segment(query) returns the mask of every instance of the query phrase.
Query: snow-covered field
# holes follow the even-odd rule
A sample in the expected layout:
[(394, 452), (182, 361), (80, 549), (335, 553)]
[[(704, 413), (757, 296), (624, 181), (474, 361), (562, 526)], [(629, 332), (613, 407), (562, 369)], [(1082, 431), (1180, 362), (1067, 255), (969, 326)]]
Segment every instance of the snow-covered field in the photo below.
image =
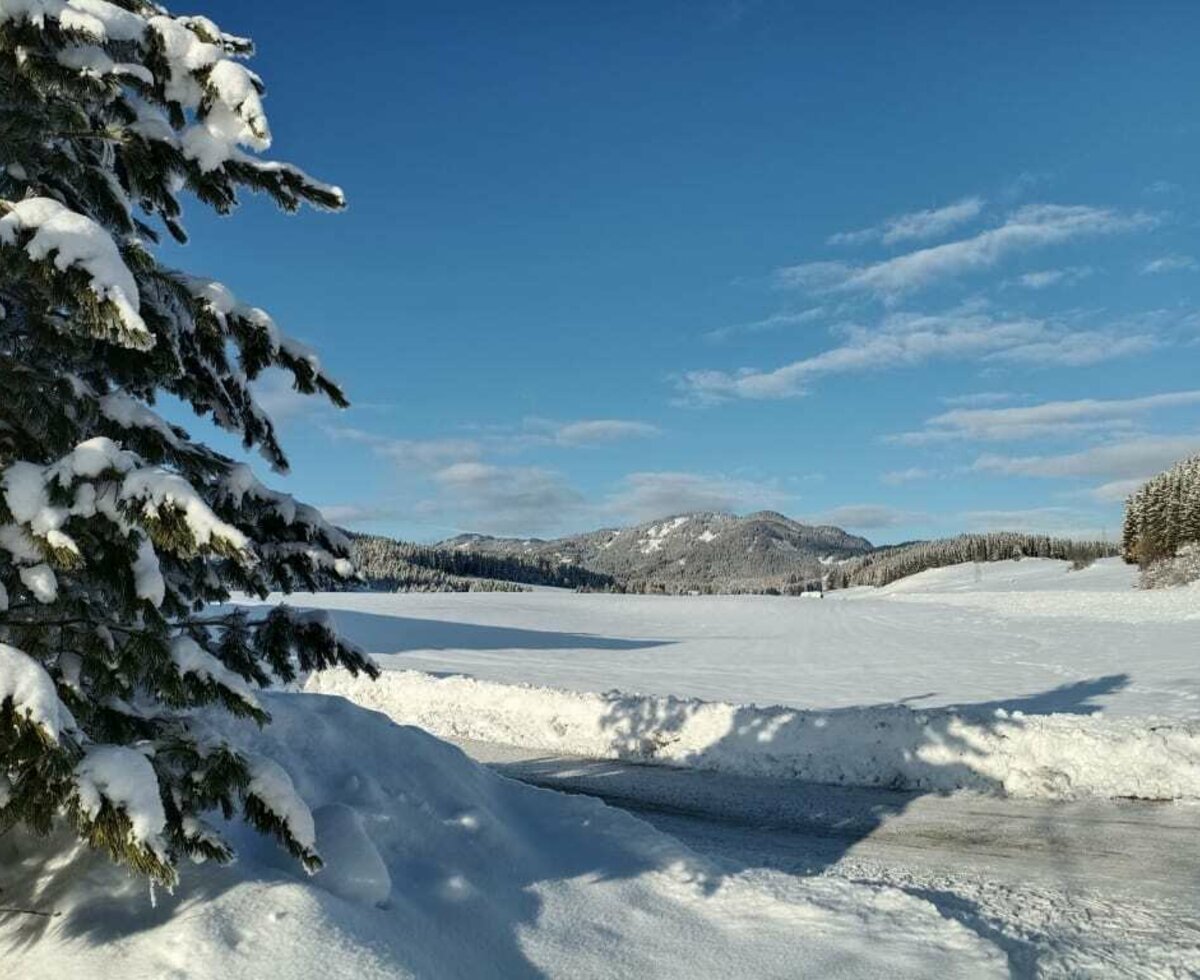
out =
[[(331, 610), (342, 628), (390, 668), (375, 685), (334, 674), (310, 679), (309, 692), (263, 695), (274, 721), (262, 731), (234, 721), (247, 748), (282, 764), (311, 811), (326, 869), (309, 878), (273, 844), (239, 824), (230, 834), (241, 855), (233, 867), (186, 867), (179, 889), (152, 902), (144, 883), (61, 838), (38, 842), (15, 830), (0, 838), (2, 906), (59, 913), (54, 917), (0, 911), (0, 950), (9, 973), (37, 980), (114, 972), (143, 977), (783, 977), (1188, 976), (1200, 967), (1200, 937), (1188, 917), (1195, 881), (1118, 889), (1136, 858), (1111, 861), (1149, 835), (1167, 845), (1188, 838), (1192, 809), (1135, 820), (1106, 797), (1200, 798), (1200, 589), (1136, 593), (1129, 570), (1113, 562), (1073, 573), (1054, 562), (938, 570), (878, 592), (854, 591), (824, 599), (594, 597), (564, 593), (424, 595), (339, 594), (294, 596), (293, 604)], [(523, 778), (625, 800), (650, 822), (598, 802), (506, 780), (445, 743), (384, 716), (449, 736), (526, 746), (503, 769)], [(1075, 804), (996, 800), (984, 814), (975, 795), (946, 797), (944, 809), (919, 793), (966, 788), (1021, 796), (1091, 798)], [(555, 753), (665, 763), (688, 770), (620, 769), (538, 757)], [(797, 779), (908, 788), (909, 793), (833, 789)], [(342, 693), (382, 714), (318, 692)]]
[(756, 597), (620, 597), (556, 593), (436, 595), (328, 594), (301, 600), (332, 610), (342, 628), (376, 655), (390, 671), (374, 685), (333, 673), (314, 680), (313, 689), (347, 696), (441, 735), (597, 758), (615, 758), (847, 784), (943, 791), (964, 788), (1028, 797), (1200, 798), (1200, 589), (1135, 591), (1133, 570), (1114, 560), (1073, 572), (1062, 562), (1027, 560), (935, 570), (880, 590), (854, 590), (820, 600)]
[(584, 595), (552, 591), (528, 593), (409, 594), (348, 593), (293, 596), (290, 602), (330, 609), (342, 629), (373, 653), (386, 669), (462, 674), (488, 681), (532, 684), (583, 692), (617, 691), (825, 710), (897, 703), (923, 708), (951, 705), (1041, 714), (1105, 712), (1113, 716), (1200, 718), (1200, 587), (1145, 592), (1132, 588), (1137, 572), (1114, 559), (1074, 573), (1062, 562), (1028, 559), (982, 566), (978, 583), (971, 565), (929, 571), (881, 590), (855, 589), (819, 600), (767, 597), (675, 597)]

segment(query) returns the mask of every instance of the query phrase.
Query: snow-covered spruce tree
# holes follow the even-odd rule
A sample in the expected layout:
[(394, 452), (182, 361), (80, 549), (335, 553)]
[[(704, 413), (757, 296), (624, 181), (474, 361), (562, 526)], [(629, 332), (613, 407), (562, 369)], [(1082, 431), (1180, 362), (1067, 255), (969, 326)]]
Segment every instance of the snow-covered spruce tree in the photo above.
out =
[(1160, 560), (1175, 558), (1182, 546), (1200, 543), (1200, 455), (1182, 460), (1149, 480), (1127, 499), (1122, 538), (1122, 553), (1127, 562), (1147, 567)]
[(182, 241), (179, 195), (186, 191), (223, 215), (234, 207), (241, 188), (264, 192), (289, 212), (305, 203), (335, 211), (343, 195), (290, 166), (258, 158), (270, 143), (261, 80), (242, 64), (252, 46), (202, 17), (177, 17), (143, 0), (0, 0), (0, 575), (0, 833), (18, 823), (43, 833), (64, 820), (81, 839), (161, 882), (172, 883), (181, 857), (228, 859), (232, 852), (205, 815), (240, 813), (261, 831), (273, 833), (306, 867), (317, 867), (311, 821), (282, 769), (230, 745), (207, 720), (220, 709), (266, 723), (254, 687), (333, 665), (374, 673), (369, 660), (321, 620), (280, 608), (257, 620), (219, 606), (235, 589), (262, 596), (271, 589), (316, 588), (329, 576), (349, 574), (348, 543), (313, 509), (263, 487), (245, 466), (193, 440), (150, 408), (159, 393), (169, 393), (258, 450), (277, 471), (287, 466), (270, 421), (255, 402), (248, 383), (270, 366), (290, 372), (297, 390), (345, 402), (312, 353), (282, 335), (265, 312), (240, 303), (222, 285), (168, 268), (155, 257), (156, 227)]

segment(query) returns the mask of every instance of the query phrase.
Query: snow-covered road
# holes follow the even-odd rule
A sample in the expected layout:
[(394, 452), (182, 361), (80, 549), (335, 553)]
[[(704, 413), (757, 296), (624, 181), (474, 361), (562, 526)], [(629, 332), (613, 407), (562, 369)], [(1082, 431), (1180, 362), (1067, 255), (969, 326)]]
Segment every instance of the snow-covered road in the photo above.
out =
[(943, 916), (959, 922), (1005, 951), (1013, 976), (1194, 976), (1200, 973), (1200, 921), (1193, 912), (1200, 897), (1200, 806), (1093, 800), (1068, 803), (983, 797), (971, 794), (927, 795), (824, 785), (558, 756), (476, 742), (459, 742), (464, 751), (506, 775), (535, 785), (594, 796), (632, 812), (708, 857), (781, 894), (811, 875), (896, 887), (932, 903)]

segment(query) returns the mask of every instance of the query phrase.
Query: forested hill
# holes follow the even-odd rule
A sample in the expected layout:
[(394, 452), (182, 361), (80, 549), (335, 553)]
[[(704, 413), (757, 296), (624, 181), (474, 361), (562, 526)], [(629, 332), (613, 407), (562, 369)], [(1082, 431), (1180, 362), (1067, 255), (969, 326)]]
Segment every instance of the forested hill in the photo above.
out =
[(438, 547), (462, 554), (505, 556), (577, 566), (612, 578), (620, 591), (649, 592), (796, 592), (819, 585), (823, 575), (835, 562), (872, 551), (872, 543), (836, 527), (805, 524), (766, 510), (742, 517), (724, 513), (691, 513), (625, 528), (608, 529), (551, 540), (499, 538), (465, 534), (442, 542)]
[(393, 591), (516, 591), (534, 585), (593, 591), (645, 593), (794, 594), (819, 588), (836, 589), (859, 585), (881, 586), (925, 570), (966, 562), (988, 562), (1020, 557), (1045, 557), (1084, 563), (1118, 554), (1117, 545), (1003, 531), (877, 547), (836, 527), (801, 524), (770, 511), (739, 517), (716, 513), (689, 514), (621, 529), (609, 529), (553, 540), (500, 538), (481, 535), (461, 535), (428, 547), (377, 536), (353, 535), (353, 559), (368, 587)]
[(1026, 557), (1054, 558), (1085, 564), (1100, 558), (1118, 555), (1116, 544), (1100, 541), (1087, 541), (1011, 532), (978, 533), (930, 541), (922, 541), (880, 549), (840, 564), (830, 570), (827, 585), (833, 589), (864, 585), (882, 586), (925, 570), (969, 562), (990, 562)]
[(403, 542), (384, 537), (352, 534), (352, 556), (357, 569), (371, 588), (393, 591), (519, 591), (521, 586), (536, 585), (575, 589), (610, 590), (615, 584), (611, 577), (568, 564), (543, 558), (475, 553), (436, 546), (427, 546)]

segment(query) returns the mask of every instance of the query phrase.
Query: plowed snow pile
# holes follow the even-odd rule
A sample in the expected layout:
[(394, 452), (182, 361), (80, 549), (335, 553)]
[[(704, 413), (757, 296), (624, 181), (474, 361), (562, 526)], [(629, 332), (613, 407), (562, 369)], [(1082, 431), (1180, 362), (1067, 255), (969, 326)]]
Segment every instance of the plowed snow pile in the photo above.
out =
[(642, 822), (590, 799), (566, 796), (513, 783), (473, 763), (453, 747), (336, 698), (304, 694), (263, 696), (274, 721), (246, 745), (287, 768), (312, 812), (327, 867), (310, 879), (269, 841), (244, 828), (232, 830), (241, 855), (237, 865), (184, 867), (181, 886), (153, 903), (144, 883), (61, 839), (36, 840), (12, 831), (0, 838), (0, 873), (4, 906), (60, 913), (57, 917), (0, 912), (0, 948), (5, 974), (25, 980), (59, 980), (75, 976), (319, 978), (631, 977), (753, 977), (1007, 976), (1006, 958), (998, 949), (920, 899), (891, 888), (814, 878), (783, 892), (716, 868)]

